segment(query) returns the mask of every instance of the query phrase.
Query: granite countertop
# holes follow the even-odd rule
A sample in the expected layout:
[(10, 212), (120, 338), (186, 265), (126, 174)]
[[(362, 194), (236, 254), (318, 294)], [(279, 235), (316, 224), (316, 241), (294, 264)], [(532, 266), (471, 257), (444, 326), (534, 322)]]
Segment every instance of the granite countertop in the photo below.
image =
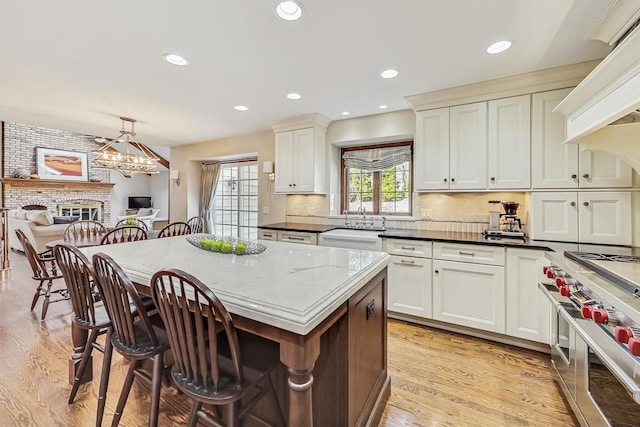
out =
[[(483, 234), (479, 233), (435, 231), (430, 231), (406, 229), (389, 229), (380, 232), (379, 236), (387, 238), (398, 238), (414, 240), (424, 240), (448, 242), (454, 242), (509, 247), (516, 247), (528, 249), (542, 250), (578, 250), (571, 244), (559, 244), (554, 242), (536, 241), (524, 239), (486, 238)], [(320, 233), (336, 229), (346, 228), (338, 225), (326, 225), (282, 222), (284, 223), (278, 223), (258, 226), (258, 228), (276, 230), (296, 231)]]
[(113, 258), (134, 282), (148, 285), (154, 272), (167, 267), (179, 268), (192, 274), (212, 289), (230, 312), (260, 322), (303, 335), (308, 333), (360, 289), (389, 263), (390, 257), (387, 253), (280, 242), (260, 241), (267, 248), (263, 253), (256, 255), (227, 255), (206, 251), (189, 244), (184, 235), (167, 238), (85, 248), (81, 250), (89, 257), (98, 252), (104, 252)]

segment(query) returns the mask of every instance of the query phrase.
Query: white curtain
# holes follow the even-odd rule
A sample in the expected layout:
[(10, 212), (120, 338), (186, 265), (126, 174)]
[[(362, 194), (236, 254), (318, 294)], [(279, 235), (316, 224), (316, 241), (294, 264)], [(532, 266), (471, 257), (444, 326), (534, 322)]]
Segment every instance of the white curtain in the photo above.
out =
[(199, 210), (204, 222), (204, 228), (203, 232), (208, 233), (215, 233), (213, 218), (213, 204), (215, 192), (222, 167), (218, 162), (214, 164), (203, 164), (202, 167), (201, 190), (200, 205)]
[(411, 146), (402, 146), (344, 151), (343, 158), (345, 167), (360, 169), (370, 172), (383, 171), (391, 167), (399, 165), (405, 162), (410, 161), (411, 157)]

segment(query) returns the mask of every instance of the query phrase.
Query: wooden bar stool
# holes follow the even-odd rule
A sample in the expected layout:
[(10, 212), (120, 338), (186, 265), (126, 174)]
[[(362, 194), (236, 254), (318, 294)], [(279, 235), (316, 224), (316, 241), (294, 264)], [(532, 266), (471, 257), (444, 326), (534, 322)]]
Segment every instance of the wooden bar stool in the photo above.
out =
[[(48, 309), (50, 303), (62, 301), (70, 299), (66, 288), (53, 289), (53, 281), (63, 277), (56, 264), (53, 256), (50, 251), (45, 251), (39, 255), (24, 233), (18, 229), (16, 233), (26, 255), (33, 273), (32, 278), (38, 282), (38, 286), (32, 300), (31, 309), (33, 311), (40, 297), (44, 297), (41, 315), (41, 320), (45, 319)], [(51, 300), (51, 294), (57, 294), (61, 297)]]
[[(163, 355), (169, 348), (169, 344), (159, 318), (156, 315), (157, 322), (152, 323), (152, 319), (149, 317), (143, 301), (130, 280), (118, 264), (108, 255), (101, 253), (93, 254), (93, 264), (98, 287), (103, 297), (105, 306), (113, 325), (113, 332), (111, 338), (111, 343), (114, 349), (129, 361), (129, 367), (112, 422), (112, 427), (119, 424), (134, 378), (137, 377), (151, 386), (151, 407), (149, 419), (149, 426), (157, 427), (163, 364)], [(111, 365), (103, 364), (100, 395), (105, 395)], [(151, 378), (142, 368), (142, 362), (150, 358), (153, 362)]]
[[(110, 365), (112, 352), (111, 347), (111, 323), (103, 303), (96, 303), (96, 294), (94, 290), (95, 277), (91, 263), (75, 246), (67, 243), (62, 243), (53, 247), (53, 253), (59, 268), (64, 278), (67, 287), (74, 312), (74, 317), (72, 321), (76, 327), (88, 331), (90, 335), (85, 346), (74, 380), (68, 403), (73, 403), (93, 350), (95, 348), (104, 353), (103, 365)], [(96, 425), (101, 427), (105, 404), (105, 395), (99, 393)], [(96, 342), (98, 336), (107, 333), (105, 348)], [(106, 391), (108, 377), (101, 380), (106, 382), (99, 389)]]
[[(212, 291), (192, 275), (177, 269), (164, 269), (154, 274), (151, 280), (152, 296), (164, 323), (175, 361), (171, 373), (176, 386), (194, 400), (188, 425), (193, 427), (199, 421), (212, 426), (237, 426), (244, 415), (266, 394), (270, 395), (277, 411), (279, 425), (285, 426), (284, 416), (276, 397), (270, 374), (279, 364), (279, 344), (249, 333), (241, 334), (234, 326), (231, 316)], [(202, 410), (203, 403), (226, 408), (226, 420)], [(245, 407), (240, 408), (240, 400), (247, 397)], [(268, 424), (254, 414), (250, 414), (263, 423)]]

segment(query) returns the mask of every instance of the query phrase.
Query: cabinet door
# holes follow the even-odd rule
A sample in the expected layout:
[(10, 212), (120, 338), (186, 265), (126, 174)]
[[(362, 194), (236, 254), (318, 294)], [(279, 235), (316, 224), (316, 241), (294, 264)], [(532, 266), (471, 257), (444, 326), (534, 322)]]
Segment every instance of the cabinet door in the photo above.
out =
[(627, 188), (632, 186), (632, 168), (625, 162), (621, 160), (616, 156), (609, 153), (598, 151), (585, 151), (580, 151), (579, 176), (579, 186), (582, 188), (614, 188), (612, 187)]
[(443, 108), (435, 110), (424, 111), (416, 113), (416, 134), (414, 146), (414, 178), (416, 191), (424, 190), (449, 189), (449, 108)]
[(578, 194), (579, 212), (579, 242), (586, 243), (628, 245), (632, 244), (631, 221), (631, 193), (627, 192), (582, 192)]
[(293, 131), (289, 131), (285, 132), (275, 133), (275, 192), (284, 193), (289, 193), (293, 190), (294, 174), (294, 138)]
[(388, 267), (388, 275), (389, 285), (388, 310), (390, 311), (412, 315), (430, 319), (432, 315), (431, 298), (431, 259), (397, 256), (391, 256), (391, 262)]
[(433, 260), (433, 319), (460, 325), (503, 334), (506, 332), (505, 325), (505, 294), (504, 267), (437, 260)]
[(564, 144), (566, 121), (563, 114), (553, 111), (560, 102), (570, 93), (572, 89), (557, 90), (533, 94), (532, 101), (532, 125), (531, 129), (532, 145), (532, 188), (578, 188), (578, 148), (576, 144)]
[(488, 102), (488, 189), (521, 189), (530, 187), (530, 94), (516, 97), (495, 100)]
[(551, 307), (548, 300), (538, 288), (538, 278), (541, 274), (542, 267), (550, 263), (544, 257), (544, 252), (540, 251), (512, 248), (507, 248), (506, 281), (506, 327), (507, 335), (542, 343), (549, 344), (551, 311)]
[(313, 128), (307, 128), (293, 131), (293, 192), (314, 192), (314, 186), (315, 168), (314, 159), (315, 148), (314, 145), (314, 132)]
[(450, 189), (460, 190), (477, 189), (486, 189), (487, 155), (487, 105), (484, 101), (480, 103), (458, 106), (450, 108), (450, 140), (449, 151)]
[(578, 242), (578, 217), (577, 192), (533, 192), (531, 199), (531, 224), (530, 235), (532, 239), (557, 241)]

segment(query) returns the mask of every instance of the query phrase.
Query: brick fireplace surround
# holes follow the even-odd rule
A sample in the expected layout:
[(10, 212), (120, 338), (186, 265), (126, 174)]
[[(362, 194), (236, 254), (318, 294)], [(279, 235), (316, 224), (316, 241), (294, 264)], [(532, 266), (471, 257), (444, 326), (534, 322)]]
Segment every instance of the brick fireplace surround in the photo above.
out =
[[(90, 165), (94, 159), (90, 152), (96, 149), (95, 143), (87, 137), (69, 132), (11, 123), (3, 123), (2, 129), (3, 155), (3, 206), (12, 209), (31, 204), (37, 204), (47, 206), (52, 215), (58, 215), (58, 205), (78, 201), (84, 201), (102, 204), (102, 222), (110, 224), (111, 216), (111, 196), (113, 184), (109, 183), (109, 171), (92, 170)], [(56, 181), (33, 179), (15, 179), (11, 178), (16, 170), (23, 169), (32, 174), (36, 173), (35, 147), (55, 148), (89, 153), (89, 176), (100, 180), (101, 182)]]

